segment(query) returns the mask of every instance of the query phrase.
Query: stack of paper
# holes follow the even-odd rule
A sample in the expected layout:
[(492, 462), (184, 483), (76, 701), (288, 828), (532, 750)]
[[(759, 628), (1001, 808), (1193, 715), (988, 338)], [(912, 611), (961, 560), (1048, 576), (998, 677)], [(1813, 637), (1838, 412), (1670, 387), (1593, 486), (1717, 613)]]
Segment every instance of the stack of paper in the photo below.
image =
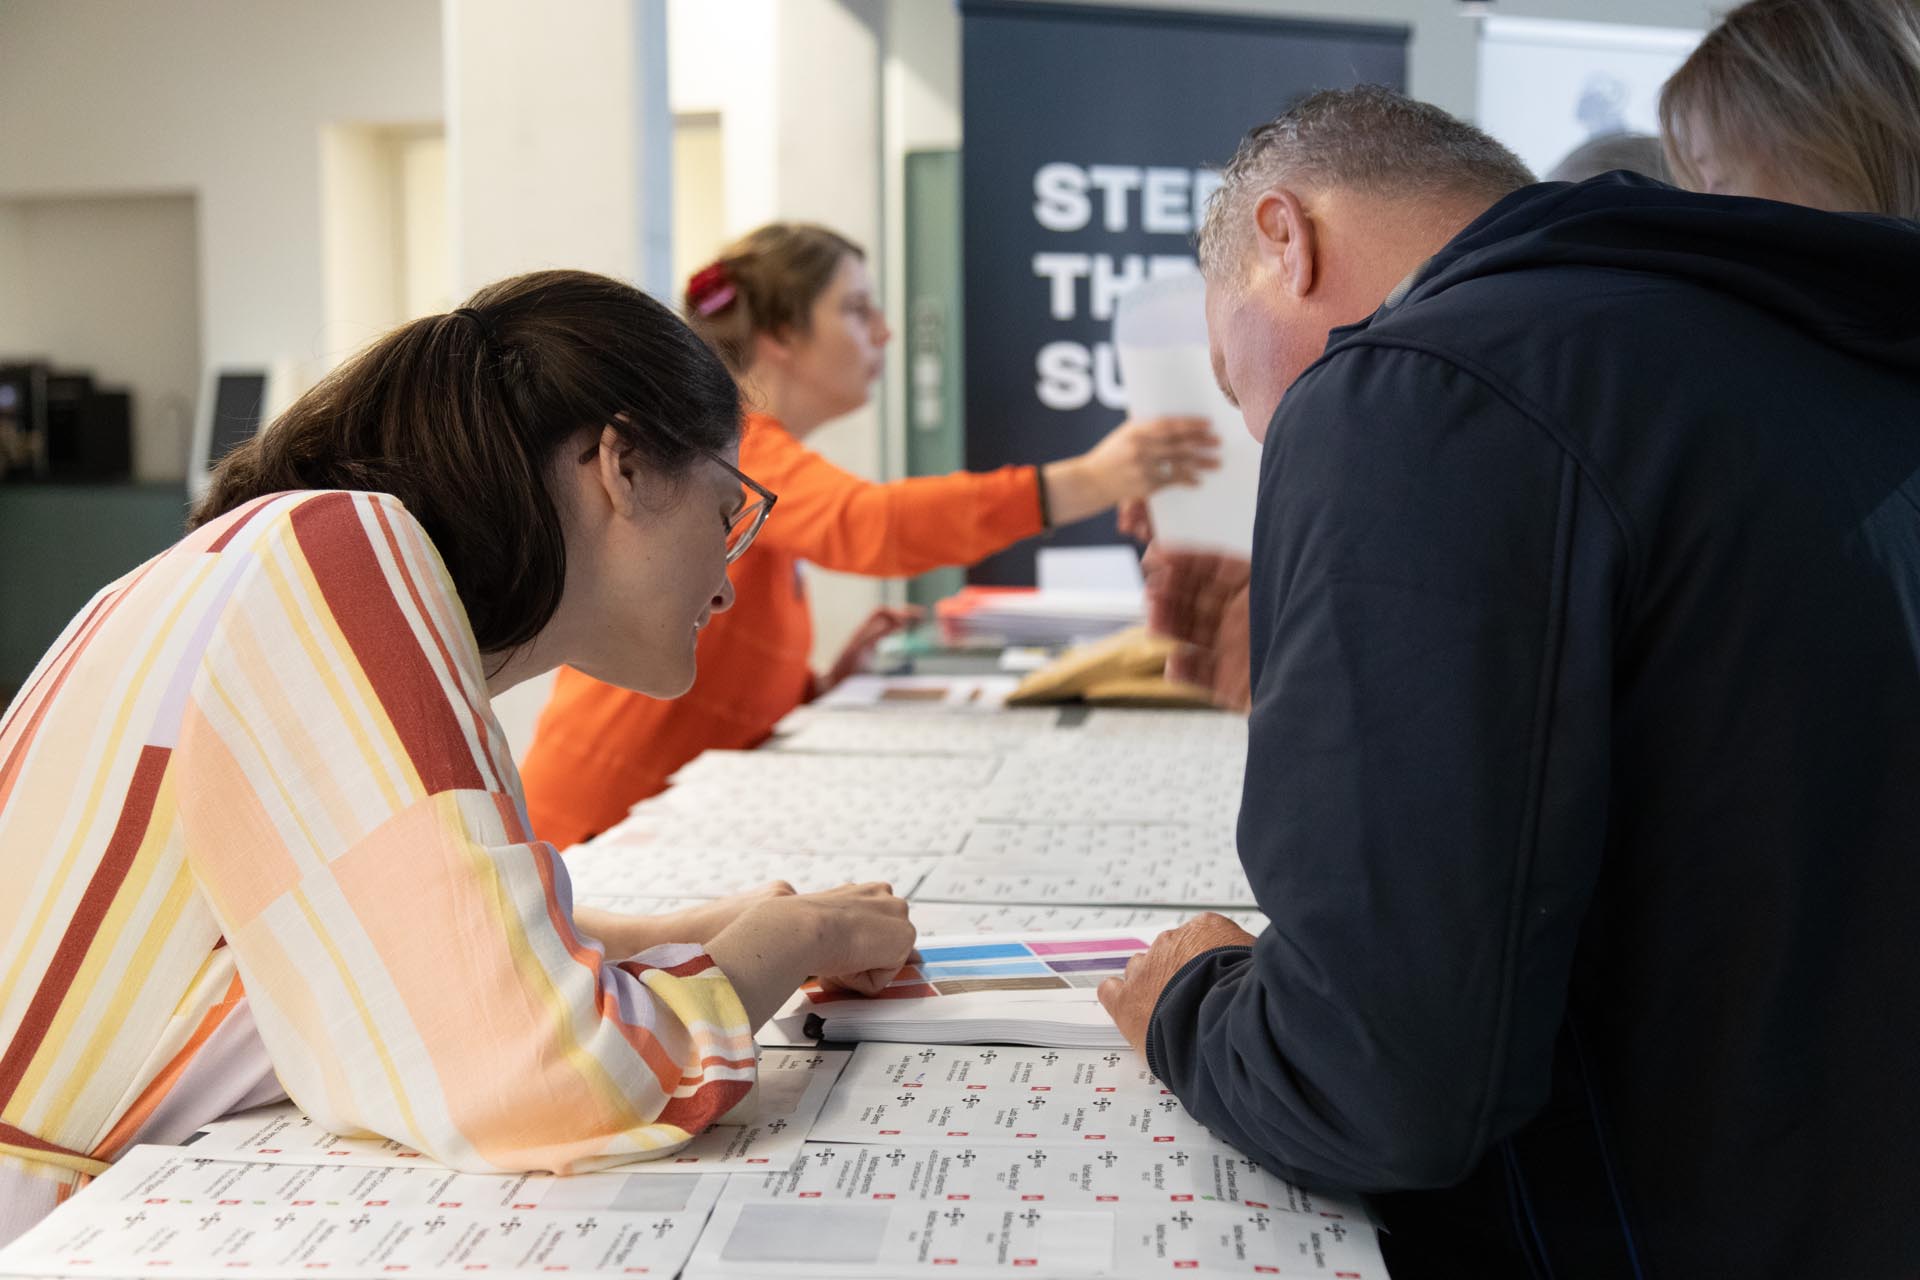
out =
[(1136, 591), (1086, 591), (1015, 588), (969, 587), (936, 605), (935, 612), (944, 638), (951, 644), (1062, 645), (1098, 638), (1143, 622), (1145, 615), (1144, 595)]
[(782, 1013), (806, 1011), (808, 1032), (825, 1040), (1016, 1044), (1061, 1047), (1123, 1048), (1126, 1042), (1098, 1002), (1096, 989), (1104, 979), (1123, 973), (1129, 958), (1148, 949), (1151, 935), (1091, 931), (1028, 936), (990, 935), (945, 938), (923, 944), (880, 996), (867, 997), (810, 981)]

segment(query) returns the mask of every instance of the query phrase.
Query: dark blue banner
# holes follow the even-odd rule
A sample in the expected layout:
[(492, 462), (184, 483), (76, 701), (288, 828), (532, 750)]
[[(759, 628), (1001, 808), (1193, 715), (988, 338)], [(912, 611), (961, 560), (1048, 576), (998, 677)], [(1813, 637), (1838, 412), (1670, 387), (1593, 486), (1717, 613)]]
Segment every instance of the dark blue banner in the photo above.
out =
[[(1114, 299), (1127, 287), (1156, 275), (1194, 269), (1192, 239), (1218, 169), (1247, 132), (1311, 91), (1369, 83), (1404, 88), (1407, 28), (995, 0), (963, 0), (963, 233), (966, 462), (970, 469), (1049, 461), (1086, 450), (1123, 419), (1125, 402), (1109, 337)], [(1034, 542), (983, 561), (969, 576), (978, 583), (1031, 584)], [(1057, 544), (1109, 543), (1119, 539), (1109, 516), (1051, 534)]]

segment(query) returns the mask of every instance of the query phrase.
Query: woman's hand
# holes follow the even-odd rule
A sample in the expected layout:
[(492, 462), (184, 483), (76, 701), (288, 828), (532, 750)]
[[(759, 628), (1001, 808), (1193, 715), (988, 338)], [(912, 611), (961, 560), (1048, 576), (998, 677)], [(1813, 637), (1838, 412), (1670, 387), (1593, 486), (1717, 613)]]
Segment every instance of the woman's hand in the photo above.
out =
[(883, 883), (867, 883), (815, 893), (775, 897), (751, 906), (707, 944), (708, 953), (730, 980), (756, 1029), (772, 1015), (804, 980), (815, 975), (869, 995), (885, 987), (911, 955), (916, 935), (905, 902)]
[(813, 973), (824, 981), (866, 995), (876, 994), (890, 983), (911, 955), (917, 934), (908, 917), (908, 904), (882, 882), (848, 885), (803, 897), (811, 899), (827, 942)]
[(671, 932), (670, 940), (706, 944), (749, 910), (772, 899), (795, 896), (796, 892), (792, 884), (784, 880), (777, 880), (740, 893), (716, 899), (653, 918)]
[(874, 610), (857, 628), (820, 684), (822, 690), (829, 689), (864, 668), (875, 647), (883, 638), (918, 624), (925, 618), (925, 610), (917, 606), (895, 607), (882, 606)]
[(1170, 484), (1196, 484), (1202, 472), (1219, 468), (1218, 441), (1207, 418), (1167, 417), (1124, 421), (1087, 453), (1043, 467), (1041, 482), (1047, 485), (1049, 510), (1056, 525), (1071, 523), (1128, 500), (1142, 498)]
[(574, 918), (577, 929), (600, 942), (608, 957), (616, 961), (633, 956), (654, 946), (672, 943), (706, 943), (752, 907), (773, 898), (793, 896), (796, 890), (784, 880), (770, 882), (751, 890), (675, 911), (637, 917), (588, 907), (575, 908)]

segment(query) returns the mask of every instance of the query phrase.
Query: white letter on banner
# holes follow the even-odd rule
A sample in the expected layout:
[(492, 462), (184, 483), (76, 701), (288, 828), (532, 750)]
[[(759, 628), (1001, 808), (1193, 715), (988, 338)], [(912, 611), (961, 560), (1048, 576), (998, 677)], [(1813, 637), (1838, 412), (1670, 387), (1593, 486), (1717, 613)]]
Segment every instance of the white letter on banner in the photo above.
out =
[(1093, 394), (1093, 384), (1089, 372), (1089, 351), (1083, 344), (1067, 341), (1046, 344), (1037, 354), (1036, 363), (1039, 381), (1036, 385), (1036, 394), (1043, 406), (1053, 410), (1070, 411), (1085, 407)]
[(1091, 203), (1086, 194), (1086, 176), (1079, 166), (1062, 162), (1053, 162), (1040, 167), (1034, 175), (1034, 218), (1046, 229), (1057, 232), (1078, 230), (1086, 226), (1091, 216)]
[(1128, 226), (1128, 193), (1138, 188), (1143, 180), (1140, 167), (1130, 166), (1095, 165), (1088, 168), (1088, 178), (1103, 192), (1103, 226), (1110, 232), (1124, 232)]
[(1033, 268), (1035, 275), (1050, 280), (1050, 314), (1054, 320), (1072, 320), (1076, 314), (1076, 281), (1086, 276), (1089, 270), (1089, 254), (1041, 253), (1033, 257)]
[(1142, 223), (1144, 231), (1157, 234), (1188, 234), (1194, 229), (1190, 214), (1191, 174), (1189, 170), (1153, 167), (1146, 170), (1142, 201)]
[(1097, 397), (1103, 406), (1110, 409), (1125, 409), (1127, 405), (1126, 393), (1119, 374), (1116, 349), (1111, 342), (1102, 342), (1095, 345), (1093, 362)]
[(1146, 259), (1143, 255), (1129, 254), (1119, 259), (1120, 271), (1115, 270), (1116, 259), (1109, 254), (1093, 255), (1089, 297), (1089, 312), (1092, 319), (1104, 321), (1111, 319), (1117, 298), (1143, 282), (1147, 277)]

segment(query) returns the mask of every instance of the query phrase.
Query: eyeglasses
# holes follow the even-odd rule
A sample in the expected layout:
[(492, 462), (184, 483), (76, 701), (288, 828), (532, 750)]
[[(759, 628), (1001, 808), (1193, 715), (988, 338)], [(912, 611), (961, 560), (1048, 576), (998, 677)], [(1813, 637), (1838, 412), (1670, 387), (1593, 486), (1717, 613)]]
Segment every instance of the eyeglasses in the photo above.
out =
[(737, 560), (749, 547), (766, 521), (777, 500), (777, 495), (716, 454), (709, 454), (712, 460), (732, 474), (744, 487), (759, 495), (757, 499), (747, 503), (730, 516), (725, 518), (726, 542), (725, 563), (730, 564)]
[[(753, 501), (745, 503), (731, 515), (723, 517), (726, 542), (725, 563), (730, 565), (745, 553), (765, 523), (777, 499), (777, 495), (710, 450), (703, 450), (711, 460), (731, 474), (743, 486), (759, 496)], [(590, 463), (598, 455), (599, 445), (595, 444), (579, 457), (582, 464)]]

